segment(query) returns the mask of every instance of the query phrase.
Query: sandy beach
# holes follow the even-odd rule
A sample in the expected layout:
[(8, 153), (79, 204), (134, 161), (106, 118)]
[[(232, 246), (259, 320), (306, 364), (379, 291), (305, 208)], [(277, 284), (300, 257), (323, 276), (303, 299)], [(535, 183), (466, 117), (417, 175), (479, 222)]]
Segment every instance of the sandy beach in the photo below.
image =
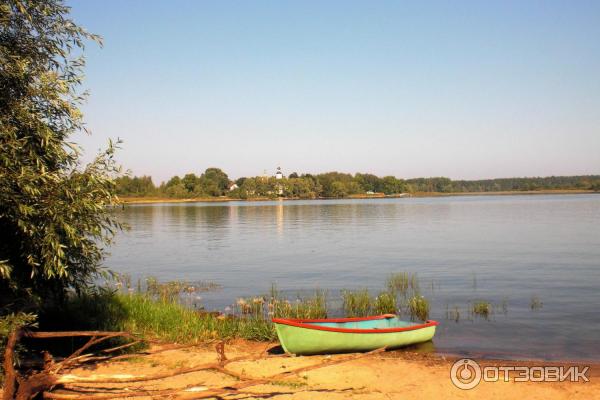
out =
[[(238, 340), (225, 344), (225, 354), (228, 359), (226, 366), (186, 373), (160, 379), (129, 383), (76, 384), (90, 398), (128, 398), (137, 391), (139, 399), (165, 398), (178, 399), (218, 398), (225, 399), (437, 399), (445, 398), (470, 399), (591, 399), (600, 398), (600, 370), (598, 365), (591, 365), (587, 374), (590, 382), (515, 382), (513, 378), (508, 382), (482, 382), (472, 390), (463, 390), (454, 386), (450, 378), (450, 370), (456, 357), (417, 353), (406, 350), (383, 352), (375, 354), (350, 354), (326, 356), (292, 357), (279, 353), (277, 343), (263, 343)], [(136, 355), (129, 359), (92, 364), (69, 371), (72, 376), (106, 380), (110, 378), (130, 379), (137, 377), (163, 376), (179, 371), (189, 370), (218, 362), (214, 344), (168, 350), (170, 347), (151, 347), (147, 354)], [(523, 362), (484, 360), (480, 366), (584, 365), (575, 363)], [(63, 389), (52, 392), (49, 398), (66, 399), (74, 393)]]

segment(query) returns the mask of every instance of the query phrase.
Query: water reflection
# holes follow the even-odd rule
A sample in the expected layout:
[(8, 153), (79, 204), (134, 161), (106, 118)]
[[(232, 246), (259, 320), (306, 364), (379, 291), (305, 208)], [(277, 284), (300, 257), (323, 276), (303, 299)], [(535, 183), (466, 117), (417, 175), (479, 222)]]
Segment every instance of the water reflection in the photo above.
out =
[[(432, 304), (432, 318), (442, 321), (435, 339), (436, 349), (443, 351), (482, 351), (524, 354), (542, 358), (563, 357), (600, 359), (600, 338), (591, 332), (600, 332), (600, 316), (596, 311), (600, 298), (600, 196), (578, 195), (574, 196), (516, 196), (336, 201), (248, 202), (128, 206), (119, 214), (133, 229), (120, 235), (106, 264), (115, 270), (137, 276), (154, 275), (162, 279), (211, 280), (224, 286), (223, 290), (206, 296), (204, 301), (207, 308), (222, 308), (241, 296), (251, 296), (266, 292), (272, 281), (289, 294), (318, 287), (329, 290), (332, 305), (340, 289), (371, 288), (375, 294), (391, 272), (416, 272), (425, 286), (421, 288)], [(508, 313), (496, 312), (489, 320), (468, 317), (468, 305), (481, 299), (500, 306), (507, 299)], [(448, 317), (448, 308), (459, 307), (459, 323)], [(579, 329), (584, 319), (587, 329)]]
[(281, 200), (277, 206), (275, 206), (276, 210), (276, 222), (277, 232), (279, 236), (283, 236), (284, 222), (284, 206), (282, 201)]

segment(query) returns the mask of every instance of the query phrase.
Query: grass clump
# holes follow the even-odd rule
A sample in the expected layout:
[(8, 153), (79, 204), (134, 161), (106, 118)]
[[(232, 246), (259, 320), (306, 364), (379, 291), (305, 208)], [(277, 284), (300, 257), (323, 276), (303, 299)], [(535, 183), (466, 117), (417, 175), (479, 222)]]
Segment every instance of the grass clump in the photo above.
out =
[(530, 308), (532, 311), (536, 311), (541, 309), (543, 307), (543, 303), (540, 298), (536, 295), (533, 295), (530, 302)]
[(130, 295), (117, 294), (114, 298), (114, 306), (122, 309), (124, 313), (124, 318), (116, 323), (120, 325), (117, 329), (140, 333), (145, 336), (159, 338), (174, 342), (193, 342), (216, 338), (225, 332), (220, 332), (208, 320), (215, 317), (199, 315), (196, 311), (187, 308), (176, 302), (170, 301), (155, 300), (147, 296), (138, 294)]
[(401, 272), (399, 273), (394, 273), (389, 276), (387, 280), (387, 288), (389, 292), (396, 296), (400, 295), (404, 297), (408, 296), (411, 293), (419, 293), (419, 284), (418, 279), (416, 274), (407, 272)]
[(146, 295), (138, 293), (127, 294), (110, 292), (87, 294), (72, 297), (66, 306), (70, 321), (62, 323), (67, 326), (76, 327), (80, 329), (121, 330), (127, 331), (147, 337), (171, 342), (184, 343), (195, 343), (215, 339), (242, 338), (254, 340), (271, 340), (276, 337), (272, 323), (267, 319), (250, 317), (217, 315), (192, 309), (179, 302), (158, 300)]
[(388, 292), (382, 292), (374, 299), (373, 308), (376, 314), (395, 314), (397, 311), (397, 305), (396, 296)]
[(315, 290), (312, 296), (304, 296), (298, 295), (293, 302), (283, 296), (277, 289), (275, 285), (272, 286), (266, 307), (267, 317), (283, 318), (316, 319), (327, 318), (327, 293), (322, 290)]
[[(68, 321), (63, 321), (62, 325), (81, 329), (122, 330), (161, 340), (182, 343), (193, 343), (216, 339), (240, 338), (263, 341), (276, 339), (276, 333), (271, 318), (275, 317), (294, 318), (326, 318), (326, 292), (316, 291), (313, 296), (299, 297), (293, 303), (280, 295), (276, 290), (272, 290), (272, 297), (264, 296), (238, 300), (233, 308), (229, 308), (230, 314), (209, 313), (190, 306), (186, 300), (185, 292), (190, 286), (168, 283), (150, 287), (146, 292), (129, 291), (123, 292), (101, 289), (95, 292), (71, 297), (67, 305)], [(62, 324), (53, 316), (55, 323)], [(180, 296), (182, 287), (185, 295)]]
[(353, 291), (347, 290), (342, 291), (343, 308), (344, 312), (347, 317), (362, 317), (370, 315), (372, 310), (372, 300), (369, 293), (367, 289)]
[(430, 311), (430, 305), (428, 300), (422, 296), (416, 295), (409, 299), (407, 304), (407, 308), (412, 320), (418, 319), (424, 321), (428, 319)]
[(234, 315), (249, 318), (267, 319), (276, 318), (316, 319), (323, 318), (327, 318), (326, 296), (326, 292), (321, 290), (316, 290), (312, 296), (298, 296), (293, 302), (285, 297), (273, 286), (269, 295), (250, 298), (242, 298), (238, 299), (234, 308)]
[(477, 316), (484, 317), (482, 318), (488, 319), (491, 314), (492, 314), (493, 310), (492, 304), (490, 302), (486, 301), (478, 301), (474, 302), (471, 308), (472, 313)]

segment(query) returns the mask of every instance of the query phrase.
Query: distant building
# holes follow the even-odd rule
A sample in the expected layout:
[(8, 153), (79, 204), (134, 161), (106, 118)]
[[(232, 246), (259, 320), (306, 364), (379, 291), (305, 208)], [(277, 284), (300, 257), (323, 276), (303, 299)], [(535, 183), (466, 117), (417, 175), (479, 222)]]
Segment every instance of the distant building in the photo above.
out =
[(275, 178), (277, 179), (281, 179), (283, 178), (283, 174), (281, 170), (281, 167), (277, 167), (277, 170), (275, 174)]
[(263, 173), (260, 177), (261, 180), (266, 181), (269, 179), (269, 176), (266, 169), (262, 171), (264, 172)]
[(237, 189), (240, 187), (234, 182), (232, 182), (229, 186), (229, 191), (232, 191)]

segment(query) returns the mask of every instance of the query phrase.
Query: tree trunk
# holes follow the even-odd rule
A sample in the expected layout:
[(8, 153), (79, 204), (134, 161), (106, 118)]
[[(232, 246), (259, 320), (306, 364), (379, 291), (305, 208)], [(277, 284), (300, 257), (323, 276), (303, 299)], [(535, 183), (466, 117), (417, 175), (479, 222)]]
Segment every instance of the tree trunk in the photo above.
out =
[(16, 329), (10, 332), (6, 345), (3, 364), (5, 376), (3, 395), (2, 400), (13, 400), (17, 386), (17, 374), (14, 367), (14, 354), (16, 345), (22, 333), (21, 329)]

